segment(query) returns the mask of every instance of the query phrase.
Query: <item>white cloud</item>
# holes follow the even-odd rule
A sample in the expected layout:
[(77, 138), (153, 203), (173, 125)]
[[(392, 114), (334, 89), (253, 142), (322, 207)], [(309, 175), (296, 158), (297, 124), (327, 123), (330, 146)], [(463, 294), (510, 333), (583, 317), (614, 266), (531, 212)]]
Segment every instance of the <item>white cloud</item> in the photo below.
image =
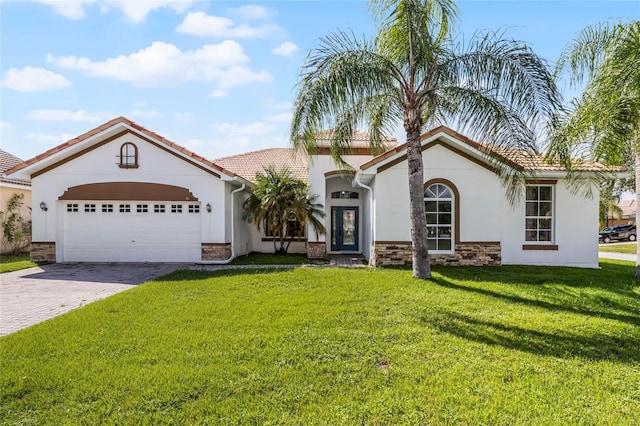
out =
[(292, 118), (292, 113), (290, 112), (286, 112), (277, 114), (269, 115), (265, 115), (264, 118), (267, 121), (271, 122), (286, 123), (290, 123)]
[(108, 13), (113, 9), (118, 10), (130, 21), (134, 23), (144, 22), (148, 14), (153, 11), (162, 8), (169, 8), (180, 14), (189, 9), (194, 2), (193, 0), (88, 0), (30, 0), (50, 6), (59, 14), (70, 19), (82, 19), (85, 15), (85, 5), (96, 4), (100, 6), (100, 10), (104, 13)]
[(71, 134), (64, 134), (54, 135), (43, 133), (33, 133), (25, 135), (25, 139), (34, 141), (40, 143), (53, 144), (57, 144), (65, 142), (75, 137), (75, 135)]
[(250, 20), (255, 20), (264, 19), (270, 16), (271, 12), (266, 8), (261, 6), (255, 5), (247, 5), (241, 7), (235, 8), (230, 10), (231, 13), (241, 19)]
[(212, 142), (203, 145), (198, 153), (209, 158), (219, 158), (224, 156), (233, 155), (245, 152), (267, 148), (280, 147), (287, 147), (286, 137), (286, 129), (282, 126), (261, 121), (243, 125), (235, 123), (225, 122), (215, 122), (210, 125), (212, 132), (211, 138), (206, 138)]
[(47, 90), (58, 89), (70, 86), (71, 82), (61, 75), (45, 69), (27, 66), (21, 69), (11, 68), (5, 72), (2, 81), (2, 87), (18, 91), (27, 92), (43, 91)]
[(104, 114), (98, 113), (89, 113), (83, 110), (74, 111), (59, 109), (42, 109), (40, 110), (33, 110), (29, 112), (28, 117), (30, 119), (38, 121), (56, 121), (79, 122), (99, 122), (104, 120), (108, 117)]
[(210, 98), (223, 98), (228, 96), (228, 92), (223, 90), (218, 90), (220, 89), (216, 90), (213, 90), (209, 95)]
[(190, 8), (193, 3), (192, 0), (121, 0), (105, 0), (106, 11), (112, 8), (120, 10), (128, 20), (134, 23), (140, 23), (145, 21), (148, 14), (153, 11), (158, 9), (165, 8), (171, 9), (179, 14), (183, 13)]
[(76, 20), (84, 17), (85, 15), (84, 5), (87, 4), (93, 3), (97, 0), (69, 0), (65, 1), (57, 0), (31, 0), (33, 1), (47, 5), (52, 6), (57, 13), (67, 18)]
[(235, 38), (260, 38), (282, 31), (277, 25), (269, 24), (258, 26), (251, 26), (244, 24), (237, 25), (229, 18), (218, 16), (210, 16), (203, 12), (196, 12), (188, 13), (181, 24), (176, 29), (176, 31), (192, 35), (206, 37)]
[(271, 50), (271, 53), (281, 56), (290, 56), (300, 50), (296, 44), (292, 42), (288, 41), (283, 43), (279, 46)]
[(122, 55), (102, 61), (93, 61), (86, 57), (69, 56), (63, 57), (47, 56), (47, 61), (61, 68), (76, 70), (92, 77), (104, 77), (126, 82), (137, 87), (175, 86), (190, 81), (216, 82), (219, 89), (224, 90), (240, 85), (253, 82), (271, 82), (274, 78), (266, 71), (255, 72), (246, 64), (250, 61), (240, 44), (231, 40), (226, 40), (218, 44), (207, 44), (196, 50), (182, 51), (174, 45), (158, 41), (145, 48), (126, 56)]

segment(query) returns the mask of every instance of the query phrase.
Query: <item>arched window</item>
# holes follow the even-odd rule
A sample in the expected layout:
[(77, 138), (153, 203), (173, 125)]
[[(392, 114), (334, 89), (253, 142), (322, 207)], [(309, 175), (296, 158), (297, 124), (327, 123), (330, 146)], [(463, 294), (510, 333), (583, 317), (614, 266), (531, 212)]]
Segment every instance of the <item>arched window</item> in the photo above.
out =
[(138, 168), (138, 152), (137, 147), (133, 143), (127, 142), (122, 145), (120, 149), (120, 162), (119, 164), (120, 168)]
[(451, 189), (445, 185), (440, 183), (435, 183), (426, 188), (424, 195), (427, 229), (428, 249), (434, 251), (452, 252), (454, 250), (453, 243), (454, 239), (453, 232), (454, 228), (453, 224), (454, 214), (454, 197)]

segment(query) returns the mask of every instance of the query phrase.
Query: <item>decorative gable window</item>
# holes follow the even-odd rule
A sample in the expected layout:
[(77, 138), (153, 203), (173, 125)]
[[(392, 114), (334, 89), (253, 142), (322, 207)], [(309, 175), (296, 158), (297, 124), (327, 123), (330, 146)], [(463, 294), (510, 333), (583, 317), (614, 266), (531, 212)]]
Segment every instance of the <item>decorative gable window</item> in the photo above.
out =
[(433, 251), (448, 252), (453, 252), (453, 196), (450, 188), (442, 184), (438, 183), (429, 186), (425, 191), (424, 197), (427, 227), (427, 233), (428, 249)]
[(526, 190), (525, 225), (525, 241), (530, 242), (535, 242), (552, 243), (554, 236), (554, 219), (553, 210), (554, 187), (551, 185), (527, 185)]
[(120, 149), (120, 159), (119, 168), (138, 168), (138, 153), (137, 146), (130, 142), (127, 142), (122, 145)]

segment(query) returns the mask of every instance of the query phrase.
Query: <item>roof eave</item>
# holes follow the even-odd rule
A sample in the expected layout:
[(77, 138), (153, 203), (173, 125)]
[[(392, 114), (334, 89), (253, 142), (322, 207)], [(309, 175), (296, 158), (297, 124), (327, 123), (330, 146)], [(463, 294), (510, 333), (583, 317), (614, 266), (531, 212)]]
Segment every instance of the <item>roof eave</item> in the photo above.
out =
[(88, 137), (70, 145), (67, 144), (77, 138), (72, 139), (65, 144), (59, 145), (37, 156), (18, 165), (7, 171), (6, 176), (13, 179), (30, 180), (32, 175), (93, 145), (106, 138), (116, 135), (120, 132), (127, 130), (145, 139), (149, 139), (158, 144), (161, 145), (177, 156), (186, 160), (195, 161), (204, 168), (226, 177), (225, 179), (231, 180), (235, 178), (235, 174), (197, 155), (188, 155), (183, 152), (185, 149), (166, 139), (158, 136), (151, 132), (146, 132), (139, 129), (135, 126), (129, 125), (124, 119), (121, 121), (117, 121), (111, 126)]

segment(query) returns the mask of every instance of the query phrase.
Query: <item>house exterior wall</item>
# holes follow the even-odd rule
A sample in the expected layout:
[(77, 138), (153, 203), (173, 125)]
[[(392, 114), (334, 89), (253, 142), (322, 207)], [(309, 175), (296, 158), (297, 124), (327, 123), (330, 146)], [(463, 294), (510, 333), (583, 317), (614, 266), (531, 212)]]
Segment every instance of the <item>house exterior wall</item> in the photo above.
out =
[[(530, 249), (533, 244), (525, 242), (525, 202), (521, 201), (512, 206), (506, 198), (505, 191), (496, 174), (489, 169), (441, 145), (435, 145), (423, 152), (425, 184), (433, 179), (449, 182), (454, 185), (459, 195), (458, 204), (454, 203), (454, 208), (459, 214), (458, 234), (454, 236), (456, 251), (451, 254), (431, 252), (432, 264), (465, 264), (488, 265), (508, 264), (561, 265), (588, 267), (597, 267), (598, 196), (588, 199), (579, 194), (571, 194), (564, 181), (556, 180), (554, 196), (555, 236), (553, 243)], [(411, 244), (407, 171), (407, 162), (403, 161), (376, 174), (374, 184), (374, 249), (369, 262), (374, 265), (411, 263)]]
[[(354, 206), (359, 208), (359, 252), (369, 252), (365, 246), (371, 244), (367, 240), (368, 236), (369, 222), (365, 222), (369, 213), (365, 217), (364, 200), (370, 195), (362, 188), (354, 188), (350, 177), (342, 178), (337, 175), (325, 176), (326, 173), (340, 170), (330, 155), (316, 155), (309, 159), (309, 184), (311, 196), (317, 195), (324, 206), (326, 215), (323, 222), (327, 231), (325, 235), (319, 234), (316, 238), (316, 231), (310, 226), (307, 232), (310, 243), (324, 242), (327, 254), (331, 249), (330, 238), (331, 216), (331, 206)], [(372, 159), (372, 155), (347, 155), (342, 158), (355, 169), (359, 168), (362, 164)], [(331, 199), (331, 191), (347, 190), (359, 192), (359, 199)]]
[[(455, 239), (463, 241), (480, 242), (497, 241), (498, 236), (495, 230), (499, 228), (502, 218), (502, 191), (499, 181), (493, 172), (468, 160), (440, 145), (437, 145), (423, 152), (424, 178), (425, 184), (434, 178), (452, 182), (459, 194), (459, 204), (453, 207), (459, 212), (460, 222), (459, 236), (454, 235)], [(408, 179), (407, 162), (405, 161), (376, 174), (374, 192), (376, 201), (374, 241), (411, 241), (410, 228)]]
[(572, 194), (565, 181), (559, 179), (555, 187), (555, 202), (554, 211), (555, 239), (554, 243), (550, 248), (557, 246), (557, 250), (546, 249), (542, 243), (539, 250), (526, 250), (522, 247), (532, 243), (525, 242), (524, 223), (525, 207), (523, 201), (512, 208), (504, 200), (504, 206), (501, 241), (502, 241), (503, 264), (557, 265), (598, 268), (598, 222), (599, 200), (598, 192), (594, 191), (593, 198), (583, 197), (580, 193)]
[[(189, 189), (200, 202), (201, 242), (206, 243), (229, 243), (231, 232), (229, 228), (228, 199), (231, 186), (213, 175), (131, 134), (127, 134), (85, 153), (81, 156), (52, 169), (32, 179), (32, 196), (39, 203), (43, 201), (50, 207), (46, 213), (37, 208), (33, 212), (33, 241), (39, 243), (61, 242), (63, 234), (63, 214), (65, 202), (57, 199), (70, 187), (89, 183), (112, 182), (145, 182), (179, 186)], [(121, 145), (126, 142), (133, 142), (138, 148), (139, 168), (122, 169), (118, 165), (118, 157)], [(63, 261), (62, 244), (58, 243), (56, 247), (56, 261)], [(206, 203), (212, 203), (212, 212), (208, 213), (205, 207)], [(105, 231), (96, 228), (96, 233)], [(193, 261), (201, 260), (194, 257)]]
[[(4, 183), (0, 183), (0, 211), (7, 213), (7, 204), (14, 194), (23, 194), (24, 196), (23, 201), (22, 199), (23, 204), (18, 212), (25, 223), (29, 223), (32, 221), (31, 208), (32, 203), (30, 187), (22, 185)], [(5, 241), (4, 234), (0, 231), (0, 253), (4, 253), (10, 249)]]

